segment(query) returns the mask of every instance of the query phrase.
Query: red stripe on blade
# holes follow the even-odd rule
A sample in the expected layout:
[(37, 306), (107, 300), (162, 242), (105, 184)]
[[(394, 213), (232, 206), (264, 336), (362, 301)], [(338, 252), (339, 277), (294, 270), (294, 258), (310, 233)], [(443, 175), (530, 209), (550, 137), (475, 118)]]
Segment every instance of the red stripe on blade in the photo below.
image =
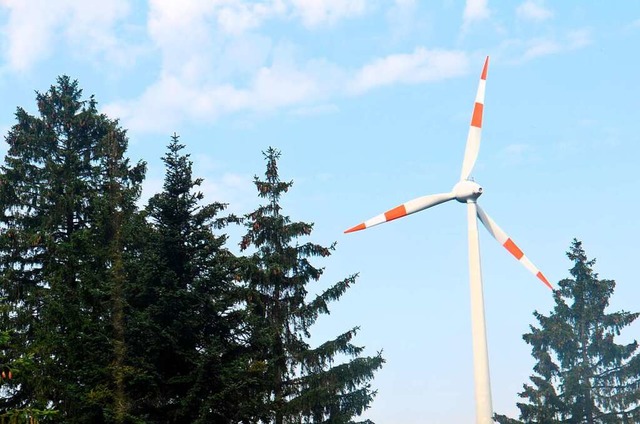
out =
[(548, 287), (553, 290), (553, 288), (552, 286), (546, 278), (541, 272), (538, 272), (536, 276)]
[(349, 233), (361, 230), (366, 229), (366, 227), (364, 223), (362, 223), (349, 229), (343, 232), (345, 233)]
[(489, 61), (489, 57), (487, 57), (485, 61), (481, 77), (482, 80), (486, 80), (487, 79), (488, 67)]
[(502, 245), (517, 259), (520, 260), (524, 255), (522, 251), (515, 244), (509, 237), (506, 242)]
[(482, 126), (483, 104), (475, 102), (474, 109), (471, 122), (471, 126), (479, 128), (483, 127)]
[(388, 221), (389, 221), (400, 218), (407, 215), (406, 209), (404, 205), (401, 205), (397, 207), (388, 211), (384, 213), (387, 222)]

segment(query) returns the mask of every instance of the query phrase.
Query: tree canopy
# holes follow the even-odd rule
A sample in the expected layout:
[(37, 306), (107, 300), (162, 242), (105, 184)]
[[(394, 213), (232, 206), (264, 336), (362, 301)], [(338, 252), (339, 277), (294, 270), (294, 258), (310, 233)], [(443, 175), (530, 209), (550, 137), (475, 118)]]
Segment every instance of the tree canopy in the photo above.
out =
[[(172, 136), (164, 156), (165, 174), (163, 188), (142, 205), (140, 199), (146, 168), (145, 162), (131, 163), (127, 156), (128, 135), (118, 122), (99, 112), (94, 97), (84, 98), (77, 81), (62, 75), (47, 92), (36, 94), (37, 114), (31, 114), (19, 107), (6, 139), (9, 147), (0, 171), (0, 420), (15, 423), (263, 423), (349, 423), (369, 407), (375, 393), (369, 383), (383, 362), (381, 355), (362, 356), (364, 349), (350, 343), (358, 328), (347, 329), (343, 334), (314, 348), (309, 345), (311, 326), (320, 314), (328, 313), (328, 303), (339, 299), (357, 276), (348, 277), (308, 300), (307, 285), (316, 282), (324, 271), (311, 265), (310, 258), (328, 256), (335, 248), (297, 240), (311, 234), (312, 224), (293, 222), (281, 212), (280, 197), (292, 184), (279, 180), (276, 162), (279, 154), (273, 149), (267, 150), (267, 180), (255, 179), (258, 194), (268, 202), (243, 218), (225, 213), (226, 205), (218, 200), (207, 204), (199, 187), (203, 180), (193, 176), (191, 159), (177, 135)], [(247, 232), (240, 242), (244, 255), (231, 253), (227, 226), (245, 224)]]
[(532, 355), (536, 361), (530, 381), (519, 395), (525, 401), (517, 404), (520, 411), (519, 421), (498, 414), (495, 421), (506, 424), (525, 423), (583, 423), (592, 424), (640, 422), (640, 358), (637, 341), (624, 344), (616, 344), (616, 337), (640, 315), (625, 311), (611, 312), (607, 311), (615, 286), (615, 280), (601, 279), (594, 269), (595, 259), (588, 259), (580, 241), (574, 240), (567, 254), (573, 265), (570, 271), (571, 277), (560, 281), (559, 288), (554, 294), (555, 307), (548, 316), (534, 311), (539, 326), (531, 326), (531, 331), (522, 337), (532, 348)]
[[(380, 353), (371, 357), (362, 357), (363, 348), (351, 343), (359, 328), (353, 328), (313, 348), (308, 342), (311, 327), (321, 314), (328, 314), (330, 302), (337, 301), (356, 280), (357, 275), (351, 275), (332, 285), (317, 295), (309, 297), (309, 286), (317, 282), (323, 274), (323, 269), (313, 266), (310, 259), (330, 256), (335, 246), (326, 246), (303, 240), (312, 234), (313, 224), (293, 220), (282, 212), (281, 198), (292, 186), (292, 181), (281, 181), (278, 170), (279, 152), (271, 147), (264, 153), (267, 163), (264, 180), (256, 177), (254, 181), (259, 196), (266, 202), (245, 218), (247, 232), (240, 243), (243, 250), (254, 249), (248, 259), (244, 275), (248, 290), (247, 304), (253, 329), (250, 341), (252, 365), (263, 383), (256, 386), (256, 397), (262, 400), (267, 407), (257, 418), (266, 423), (349, 423), (369, 407), (375, 394), (369, 383), (375, 372), (384, 362)], [(339, 356), (350, 358), (341, 364), (337, 360)]]

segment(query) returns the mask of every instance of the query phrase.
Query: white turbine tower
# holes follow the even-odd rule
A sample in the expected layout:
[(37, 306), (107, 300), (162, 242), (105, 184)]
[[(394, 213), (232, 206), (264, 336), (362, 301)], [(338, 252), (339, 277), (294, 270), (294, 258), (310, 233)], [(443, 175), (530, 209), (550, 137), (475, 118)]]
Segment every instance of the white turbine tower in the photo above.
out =
[(476, 215), (492, 236), (502, 245), (525, 267), (551, 289), (554, 288), (539, 270), (523, 253), (512, 240), (477, 204), (477, 200), (482, 193), (482, 187), (469, 179), (478, 155), (480, 144), (486, 81), (489, 60), (488, 56), (485, 61), (478, 88), (467, 141), (460, 179), (450, 192), (424, 196), (414, 199), (349, 229), (345, 233), (361, 230), (411, 214), (454, 199), (467, 205), (469, 267), (474, 370), (476, 413), (476, 424), (492, 424), (492, 408), (483, 296), (477, 221)]

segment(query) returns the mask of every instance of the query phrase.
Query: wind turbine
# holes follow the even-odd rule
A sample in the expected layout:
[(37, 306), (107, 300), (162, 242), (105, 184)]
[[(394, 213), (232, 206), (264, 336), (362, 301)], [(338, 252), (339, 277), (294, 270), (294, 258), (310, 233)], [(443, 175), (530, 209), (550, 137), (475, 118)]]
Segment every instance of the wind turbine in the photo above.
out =
[(424, 196), (414, 199), (370, 219), (345, 231), (347, 233), (361, 230), (406, 216), (454, 199), (467, 205), (468, 241), (472, 331), (476, 413), (476, 424), (492, 424), (493, 420), (485, 320), (480, 255), (476, 215), (492, 236), (528, 270), (538, 278), (548, 287), (553, 290), (552, 285), (533, 263), (529, 260), (513, 241), (476, 203), (483, 190), (480, 185), (469, 179), (478, 155), (480, 145), (486, 81), (489, 61), (488, 56), (484, 64), (476, 96), (459, 182), (455, 184), (451, 192)]

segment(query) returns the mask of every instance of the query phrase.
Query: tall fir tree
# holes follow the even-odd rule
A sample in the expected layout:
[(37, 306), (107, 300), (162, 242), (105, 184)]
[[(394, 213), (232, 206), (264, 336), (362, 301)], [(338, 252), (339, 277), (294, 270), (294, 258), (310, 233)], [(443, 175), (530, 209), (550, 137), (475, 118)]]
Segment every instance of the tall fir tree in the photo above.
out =
[[(281, 198), (293, 184), (280, 179), (277, 163), (281, 153), (270, 147), (264, 154), (267, 162), (265, 180), (255, 177), (255, 184), (260, 198), (267, 202), (246, 216), (247, 232), (240, 243), (243, 250), (255, 250), (247, 259), (248, 263), (244, 277), (248, 289), (247, 304), (252, 331), (249, 341), (251, 352), (249, 371), (255, 384), (250, 388), (256, 392), (247, 399), (254, 402), (254, 416), (248, 422), (275, 423), (350, 423), (369, 407), (375, 394), (369, 383), (384, 361), (380, 353), (371, 357), (361, 357), (363, 349), (351, 343), (358, 329), (354, 328), (314, 348), (309, 345), (310, 329), (320, 315), (329, 313), (328, 304), (339, 299), (356, 280), (355, 275), (343, 279), (308, 301), (308, 286), (321, 278), (324, 269), (314, 267), (310, 260), (315, 257), (328, 257), (335, 246), (326, 247), (310, 242), (300, 242), (300, 238), (310, 236), (313, 224), (293, 221), (282, 213)], [(338, 363), (341, 358), (346, 362)]]
[(122, 230), (134, 210), (145, 168), (144, 162), (131, 166), (123, 155), (127, 145), (126, 135), (117, 122), (99, 113), (93, 96), (84, 101), (77, 82), (64, 75), (46, 92), (36, 94), (38, 114), (33, 116), (20, 107), (16, 113), (16, 123), (7, 134), (9, 149), (2, 167), (0, 194), (0, 280), (0, 296), (6, 299), (9, 311), (0, 315), (2, 327), (10, 332), (11, 348), (6, 350), (10, 360), (23, 366), (16, 366), (13, 386), (0, 394), (0, 409), (55, 409), (58, 422), (124, 422), (127, 403), (122, 389), (124, 346), (120, 328), (124, 321), (121, 311), (124, 307), (121, 290), (125, 274), (119, 258), (123, 248)]
[(504, 424), (527, 423), (553, 424), (568, 423), (602, 424), (609, 423), (640, 423), (640, 358), (637, 341), (621, 345), (615, 342), (616, 337), (640, 315), (624, 311), (610, 313), (606, 311), (615, 287), (615, 281), (600, 278), (594, 271), (595, 260), (587, 258), (581, 242), (574, 240), (567, 255), (573, 263), (570, 273), (572, 277), (559, 282), (559, 289), (554, 293), (555, 308), (548, 316), (535, 312), (539, 327), (531, 326), (531, 332), (524, 335), (524, 340), (532, 346), (532, 354), (536, 361), (530, 384), (526, 384), (519, 396), (527, 401), (516, 405), (520, 410), (520, 421), (501, 415), (496, 415), (496, 421)]
[(238, 297), (233, 280), (236, 259), (225, 246), (227, 236), (215, 234), (229, 223), (238, 221), (234, 215), (220, 216), (226, 205), (218, 202), (202, 205), (204, 195), (198, 189), (203, 179), (192, 177), (192, 162), (187, 154), (182, 153), (184, 147), (175, 133), (163, 158), (166, 170), (163, 191), (150, 198), (146, 210), (150, 227), (144, 235), (143, 250), (137, 277), (138, 281), (130, 290), (130, 303), (135, 316), (129, 332), (134, 369), (145, 370), (132, 381), (130, 389), (138, 400), (134, 414), (149, 423), (204, 423), (231, 422), (224, 418), (234, 413), (235, 396), (229, 388), (238, 382), (225, 379), (232, 374), (229, 354), (233, 349), (232, 333), (238, 326)]

